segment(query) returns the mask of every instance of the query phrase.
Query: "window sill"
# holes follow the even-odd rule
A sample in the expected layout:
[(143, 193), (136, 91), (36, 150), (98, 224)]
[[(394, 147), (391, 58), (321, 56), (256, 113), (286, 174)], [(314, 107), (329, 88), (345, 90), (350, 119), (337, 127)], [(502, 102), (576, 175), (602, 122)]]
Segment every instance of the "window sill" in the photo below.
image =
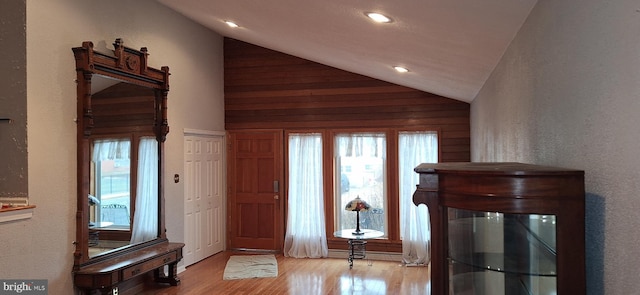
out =
[(34, 205), (30, 205), (26, 206), (14, 207), (0, 209), (0, 223), (8, 222), (13, 221), (25, 219), (30, 219), (33, 215), (34, 208), (37, 207)]

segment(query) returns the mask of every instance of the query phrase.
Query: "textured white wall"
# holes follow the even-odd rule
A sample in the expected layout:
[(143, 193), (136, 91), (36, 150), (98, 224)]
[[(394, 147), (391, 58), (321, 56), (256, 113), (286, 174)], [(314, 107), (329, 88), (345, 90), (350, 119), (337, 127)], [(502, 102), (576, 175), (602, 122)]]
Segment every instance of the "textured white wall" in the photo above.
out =
[(168, 238), (174, 241), (183, 241), (183, 185), (173, 183), (173, 173), (183, 175), (183, 128), (224, 131), (222, 37), (192, 22), (152, 0), (127, 1), (123, 0), (99, 1), (73, 0), (39, 1), (27, 0), (27, 53), (28, 181), (30, 202), (37, 206), (32, 220), (0, 224), (2, 239), (0, 246), (0, 278), (33, 279), (49, 279), (49, 294), (73, 294), (72, 271), (75, 231), (76, 191), (76, 125), (74, 121), (76, 110), (75, 63), (71, 48), (80, 46), (83, 41), (93, 41), (96, 49), (103, 52), (110, 52), (114, 38), (123, 37), (126, 46), (135, 48), (148, 47), (150, 66), (157, 67), (168, 65), (171, 71), (168, 110), (170, 129), (166, 144), (166, 176), (164, 180), (166, 196)]
[(487, 82), (472, 104), (471, 111), (472, 141), (472, 161), (516, 161), (581, 169), (586, 172), (587, 208), (587, 273), (589, 294), (636, 294), (640, 288), (637, 272), (640, 262), (640, 165), (640, 129), (638, 125), (640, 108), (640, 3), (636, 0), (603, 1), (596, 0), (539, 0), (532, 12)]

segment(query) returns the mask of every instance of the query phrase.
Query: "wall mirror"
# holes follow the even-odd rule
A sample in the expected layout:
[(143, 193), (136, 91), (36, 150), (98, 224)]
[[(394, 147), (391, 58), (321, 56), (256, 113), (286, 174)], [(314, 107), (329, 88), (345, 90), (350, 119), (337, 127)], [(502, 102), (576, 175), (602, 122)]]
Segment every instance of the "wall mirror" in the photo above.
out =
[(157, 69), (147, 66), (147, 48), (136, 50), (124, 46), (122, 39), (115, 39), (113, 53), (106, 54), (93, 51), (93, 42), (83, 42), (81, 47), (73, 48), (76, 63), (77, 81), (77, 138), (78, 152), (77, 159), (78, 183), (75, 263), (76, 269), (83, 265), (111, 258), (156, 243), (166, 242), (163, 213), (164, 203), (162, 183), (163, 167), (163, 144), (169, 130), (166, 111), (169, 73), (168, 66)]

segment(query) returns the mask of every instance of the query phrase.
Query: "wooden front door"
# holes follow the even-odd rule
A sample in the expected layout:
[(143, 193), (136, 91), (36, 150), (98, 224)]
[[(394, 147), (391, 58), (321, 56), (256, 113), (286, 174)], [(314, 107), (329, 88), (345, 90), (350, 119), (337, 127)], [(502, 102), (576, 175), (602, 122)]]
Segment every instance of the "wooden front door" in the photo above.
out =
[(281, 196), (283, 175), (283, 136), (281, 130), (270, 130), (268, 131), (230, 131), (228, 145), (228, 211), (228, 241), (230, 249), (256, 249), (280, 251), (282, 249), (284, 220), (283, 200)]

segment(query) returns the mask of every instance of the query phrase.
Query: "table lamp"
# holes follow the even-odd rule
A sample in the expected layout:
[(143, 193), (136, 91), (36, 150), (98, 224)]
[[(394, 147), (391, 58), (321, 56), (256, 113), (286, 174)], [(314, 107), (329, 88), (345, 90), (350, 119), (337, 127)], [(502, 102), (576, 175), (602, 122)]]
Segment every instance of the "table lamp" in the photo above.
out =
[(370, 209), (370, 205), (364, 201), (359, 198), (359, 196), (356, 197), (356, 198), (347, 203), (346, 207), (345, 205), (345, 210), (350, 211), (356, 211), (357, 217), (356, 226), (356, 230), (351, 234), (356, 235), (362, 235), (365, 233), (360, 230), (359, 212), (362, 211), (367, 211)]

